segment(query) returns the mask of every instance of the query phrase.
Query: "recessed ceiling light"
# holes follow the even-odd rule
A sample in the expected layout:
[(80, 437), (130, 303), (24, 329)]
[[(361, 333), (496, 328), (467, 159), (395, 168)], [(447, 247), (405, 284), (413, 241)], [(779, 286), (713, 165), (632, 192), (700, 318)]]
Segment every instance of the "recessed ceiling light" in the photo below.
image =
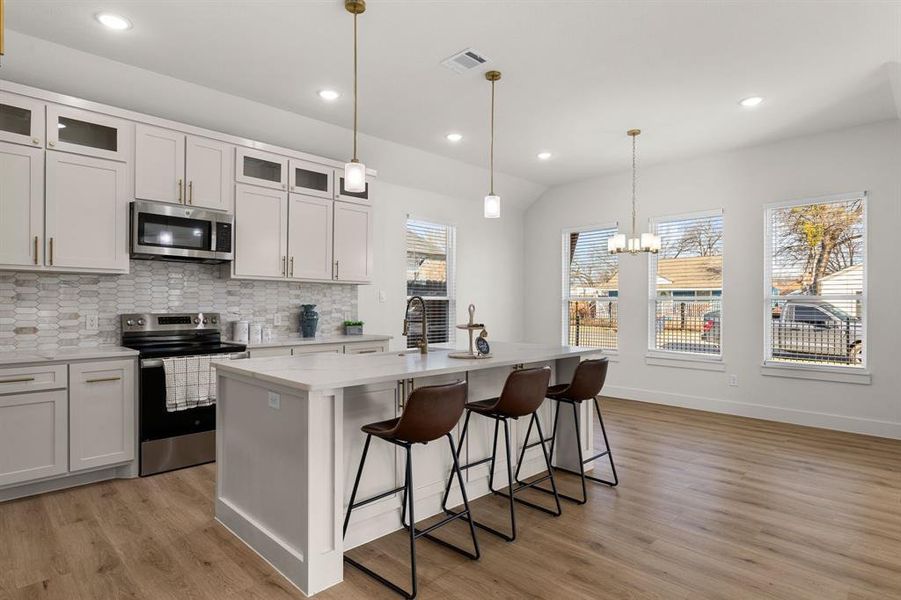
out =
[(552, 156), (553, 155), (549, 152), (545, 151), (537, 154), (537, 158), (540, 160), (549, 160)]
[(333, 101), (339, 98), (341, 94), (337, 91), (328, 89), (319, 90), (318, 94), (320, 98), (326, 101)]
[(748, 97), (740, 100), (739, 104), (744, 107), (750, 108), (755, 107), (759, 105), (763, 102), (763, 98), (758, 96)]
[(459, 133), (449, 133), (445, 136), (447, 140), (454, 143), (459, 142), (463, 139), (463, 135)]
[(100, 13), (95, 16), (96, 20), (108, 28), (115, 30), (126, 30), (132, 28), (132, 23), (127, 19), (121, 16), (110, 13)]

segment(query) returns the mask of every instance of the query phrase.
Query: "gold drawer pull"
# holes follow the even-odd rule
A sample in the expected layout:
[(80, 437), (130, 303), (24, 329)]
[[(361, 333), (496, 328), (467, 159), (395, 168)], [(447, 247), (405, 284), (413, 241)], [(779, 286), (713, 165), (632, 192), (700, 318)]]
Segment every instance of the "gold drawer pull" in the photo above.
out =
[(35, 235), (34, 240), (34, 265), (38, 265), (39, 258), (38, 253), (39, 255), (38, 245), (39, 247), (39, 237)]
[(8, 379), (4, 379), (0, 380), (0, 384), (7, 383), (15, 383), (35, 381), (35, 377), (31, 376), (32, 377), (21, 377)]
[(121, 379), (118, 375), (113, 377), (109, 377), (92, 379), (85, 380), (85, 383), (95, 383), (102, 382), (117, 381)]

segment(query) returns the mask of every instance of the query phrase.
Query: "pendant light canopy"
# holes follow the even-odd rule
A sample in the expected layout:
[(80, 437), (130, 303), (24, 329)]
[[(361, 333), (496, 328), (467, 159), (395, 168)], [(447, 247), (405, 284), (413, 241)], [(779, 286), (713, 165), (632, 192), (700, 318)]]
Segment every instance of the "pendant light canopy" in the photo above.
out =
[(345, 9), (353, 15), (354, 23), (354, 48), (353, 52), (354, 70), (354, 77), (353, 148), (353, 156), (350, 162), (346, 163), (344, 174), (344, 189), (349, 192), (359, 193), (366, 190), (366, 166), (357, 159), (358, 112), (357, 108), (358, 100), (358, 58), (357, 35), (357, 16), (366, 10), (365, 0), (345, 0)]
[(485, 77), (491, 84), (491, 107), (490, 130), (490, 187), (489, 194), (484, 197), (484, 218), (500, 218), (500, 196), (496, 195), (494, 191), (494, 128), (495, 106), (495, 85), (497, 81), (501, 79), (501, 71), (492, 70), (485, 73)]
[(628, 253), (633, 255), (641, 253), (658, 253), (661, 248), (661, 238), (653, 233), (637, 233), (637, 198), (636, 194), (637, 184), (637, 165), (636, 138), (642, 132), (638, 129), (631, 129), (626, 134), (632, 138), (632, 224), (631, 235), (627, 238), (626, 234), (618, 234), (608, 239), (608, 251), (612, 254)]

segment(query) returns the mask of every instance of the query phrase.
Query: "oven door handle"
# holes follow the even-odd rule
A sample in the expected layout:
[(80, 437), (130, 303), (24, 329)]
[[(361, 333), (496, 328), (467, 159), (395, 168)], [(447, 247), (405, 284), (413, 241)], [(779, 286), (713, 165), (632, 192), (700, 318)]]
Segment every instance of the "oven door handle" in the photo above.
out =
[[(212, 360), (233, 360), (249, 358), (249, 353), (248, 351), (234, 353), (217, 355), (211, 355)], [(139, 362), (142, 369), (149, 368), (157, 368), (163, 366), (163, 359), (143, 359)]]

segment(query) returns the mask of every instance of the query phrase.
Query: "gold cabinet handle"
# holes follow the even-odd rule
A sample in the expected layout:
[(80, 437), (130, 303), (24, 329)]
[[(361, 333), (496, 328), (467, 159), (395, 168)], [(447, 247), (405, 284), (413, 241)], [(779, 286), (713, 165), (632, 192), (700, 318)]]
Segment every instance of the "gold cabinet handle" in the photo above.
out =
[(286, 260), (287, 260), (285, 256), (283, 256), (282, 259), (282, 264), (281, 273), (282, 275), (286, 275)]
[(40, 144), (40, 138), (35, 137), (35, 138), (32, 139), (33, 144)]
[(53, 147), (55, 146), (55, 142), (51, 141), (49, 141), (48, 144), (48, 146)]
[(39, 258), (38, 254), (39, 252), (39, 237), (35, 235), (34, 240), (34, 264), (38, 266)]
[(294, 275), (294, 256), (290, 257), (290, 277), (293, 277)]
[(20, 377), (16, 378), (4, 379), (0, 380), (0, 384), (11, 383), (15, 383), (28, 382), (35, 381), (35, 377), (31, 376), (29, 377)]
[(193, 181), (189, 181), (188, 186), (188, 204), (194, 205), (193, 204)]
[(183, 203), (183, 179), (179, 178), (177, 181), (178, 189), (178, 201), (179, 203)]
[(90, 379), (85, 380), (85, 383), (93, 383), (104, 382), (117, 381), (122, 378), (118, 376), (113, 376), (115, 377), (110, 377)]
[(340, 261), (336, 259), (335, 264), (335, 272), (336, 270), (335, 278), (338, 279), (340, 278)]
[(49, 241), (49, 265), (53, 267), (54, 247), (54, 238), (50, 236)]

